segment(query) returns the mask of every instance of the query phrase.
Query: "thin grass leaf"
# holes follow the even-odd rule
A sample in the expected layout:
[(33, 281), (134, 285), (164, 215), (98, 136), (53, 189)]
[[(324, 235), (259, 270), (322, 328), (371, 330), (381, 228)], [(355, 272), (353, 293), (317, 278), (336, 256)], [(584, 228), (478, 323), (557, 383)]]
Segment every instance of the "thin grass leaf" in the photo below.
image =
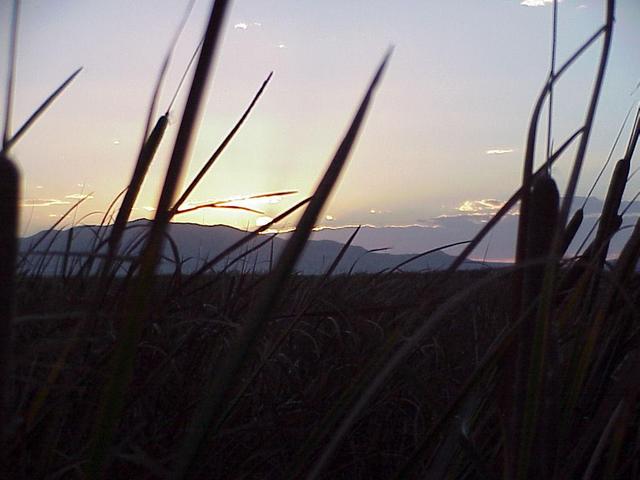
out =
[[(526, 256), (526, 250), (529, 200), (528, 196), (533, 178), (533, 169), (538, 123), (544, 102), (549, 91), (555, 83), (584, 52), (603, 34), (606, 36), (610, 31), (608, 22), (598, 30), (586, 41), (577, 50), (558, 70), (552, 79), (547, 82), (539, 96), (534, 108), (530, 121), (526, 147), (521, 188), (523, 193), (520, 205), (520, 216), (519, 221), (516, 251), (516, 261), (522, 261)], [(580, 138), (584, 138), (585, 128), (583, 125)]]
[(265, 80), (246, 109), (241, 117), (222, 142), (203, 166), (173, 206), (171, 210), (171, 215), (175, 214), (186, 201), (189, 196), (193, 191), (211, 167), (223, 152), (246, 120), (269, 83), (272, 77), (273, 73), (272, 71)]
[(289, 216), (310, 201), (312, 197), (308, 197), (285, 211), (266, 224), (249, 233), (204, 264), (185, 281), (180, 289), (175, 293), (180, 296), (184, 288), (199, 278), (233, 252), (245, 245), (254, 238), (272, 227)]
[[(103, 277), (108, 276), (111, 270), (111, 263), (108, 258), (117, 254), (124, 232), (134, 206), (149, 168), (158, 149), (168, 125), (168, 117), (164, 115), (158, 119), (154, 128), (144, 144), (140, 152), (130, 181), (110, 233), (108, 241), (108, 257), (103, 266)], [(106, 290), (106, 285), (102, 285), (98, 290), (102, 292)]]
[(632, 111), (633, 111), (634, 105), (631, 105), (625, 116), (625, 117), (616, 135), (616, 137), (613, 143), (606, 160), (595, 179), (590, 188), (582, 204), (582, 210), (586, 207), (588, 200), (591, 196), (608, 165), (613, 157), (614, 152), (620, 139)]
[(219, 202), (214, 202), (208, 204), (200, 205), (182, 210), (175, 213), (176, 214), (182, 214), (189, 213), (203, 209), (213, 208), (224, 209), (233, 209), (247, 212), (261, 215), (265, 212), (241, 206), (220, 204)]
[(20, 0), (14, 0), (12, 18), (10, 26), (11, 30), (9, 40), (9, 52), (7, 78), (5, 102), (5, 111), (2, 142), (2, 152), (8, 152), (8, 142), (10, 137), (13, 105), (15, 75), (16, 67), (16, 57), (20, 4)]
[[(20, 174), (14, 163), (5, 153), (10, 131), (17, 44), (17, 33), (20, 3), (16, 0), (14, 3), (9, 50), (9, 59), (3, 135), (3, 148), (0, 154), (0, 226), (0, 301), (0, 441), (5, 442), (8, 426), (10, 422), (8, 398), (9, 379), (11, 372), (11, 344), (12, 326), (15, 313), (15, 281), (18, 247), (18, 204), (20, 196)], [(6, 448), (0, 452), (0, 468), (6, 465)]]
[(394, 266), (392, 269), (385, 273), (385, 276), (388, 276), (392, 274), (401, 270), (401, 268), (421, 258), (430, 254), (444, 250), (449, 248), (461, 245), (466, 245), (472, 242), (470, 241), (460, 241), (451, 243), (419, 253), (400, 263)]
[(82, 70), (82, 66), (75, 71), (52, 93), (44, 101), (30, 116), (25, 122), (10, 139), (9, 138), (2, 150), (8, 152), (20, 139), (57, 98), (71, 83)]
[(58, 232), (57, 227), (71, 214), (86, 200), (92, 195), (89, 195), (80, 199), (67, 210), (53, 225), (32, 244), (29, 247), (25, 253), (21, 255), (18, 265), (18, 271), (23, 267), (24, 263), (28, 258), (52, 232)]
[(230, 205), (228, 204), (249, 200), (285, 196), (298, 193), (298, 190), (286, 190), (288, 191), (274, 192), (270, 193), (253, 195), (239, 198), (205, 203), (206, 204), (198, 204), (192, 207), (191, 207), (176, 211), (174, 214), (182, 214), (191, 212), (206, 208), (231, 208), (243, 210), (254, 213), (264, 214), (264, 212), (249, 208), (235, 205)]
[[(552, 21), (552, 37), (551, 60), (549, 79), (551, 82), (555, 75), (557, 43), (558, 10), (558, 0), (553, 0)], [(553, 139), (552, 134), (553, 110), (554, 90), (552, 81), (549, 91), (547, 138), (546, 162), (549, 166), (549, 160), (551, 156)], [(547, 173), (550, 174), (550, 168), (548, 165), (547, 169)]]
[(242, 331), (236, 339), (228, 355), (215, 373), (212, 382), (206, 387), (203, 401), (195, 414), (179, 457), (175, 478), (180, 479), (188, 475), (193, 461), (198, 455), (203, 445), (209, 425), (222, 414), (224, 396), (252, 347), (257, 343), (259, 335), (273, 311), (284, 283), (292, 270), (308, 239), (320, 213), (336, 183), (355, 142), (377, 85), (387, 64), (391, 50), (385, 56), (372, 81), (343, 139), (299, 222), (297, 227), (282, 253), (259, 298), (253, 311), (247, 320)]
[(235, 394), (234, 398), (228, 402), (225, 411), (220, 417), (219, 421), (213, 426), (213, 432), (218, 431), (229, 417), (249, 388), (255, 381), (268, 363), (281, 348), (286, 340), (315, 302), (320, 292), (320, 288), (326, 283), (337, 267), (362, 227), (358, 226), (345, 243), (327, 270), (320, 279), (311, 297), (307, 300), (306, 305), (293, 319), (287, 327), (281, 334), (266, 354), (262, 358), (260, 364), (253, 371), (250, 376), (244, 383), (239, 392)]
[(168, 111), (158, 119), (154, 128), (150, 131), (160, 93), (175, 47), (193, 7), (195, 0), (190, 0), (181, 21), (178, 26), (163, 60), (152, 95), (144, 129), (144, 133), (137, 160), (132, 177), (112, 229), (109, 244), (109, 255), (103, 266), (103, 282), (99, 287), (99, 291), (105, 291), (108, 285), (106, 284), (111, 266), (110, 256), (116, 255), (126, 225), (149, 167), (161, 142), (169, 122)]
[(177, 86), (165, 112), (165, 116), (169, 116), (172, 108), (182, 87), (187, 75), (199, 52), (202, 46), (204, 39), (202, 39), (197, 46), (192, 55), (183, 73)]
[(111, 374), (102, 394), (94, 428), (90, 443), (89, 463), (87, 470), (88, 478), (99, 478), (105, 474), (110, 460), (110, 449), (124, 403), (124, 396), (132, 376), (137, 346), (150, 305), (150, 294), (154, 281), (154, 276), (160, 255), (161, 247), (170, 218), (169, 212), (178, 183), (183, 171), (192, 139), (195, 134), (210, 71), (229, 2), (224, 0), (216, 0), (212, 7), (203, 44), (169, 165), (158, 204), (156, 214), (149, 233), (141, 262), (141, 270), (132, 287), (126, 301), (126, 315), (121, 333), (111, 360), (110, 368)]
[(615, 15), (615, 0), (606, 0), (606, 6), (603, 43), (595, 81), (584, 124), (584, 131), (579, 143), (568, 183), (561, 204), (558, 223), (559, 227), (556, 232), (554, 242), (554, 252), (558, 253), (562, 244), (562, 234), (567, 221), (586, 153), (590, 136), (601, 91), (611, 48)]
[[(424, 320), (405, 342), (393, 351), (390, 356), (380, 363), (379, 368), (358, 392), (352, 394), (355, 400), (353, 404), (342, 403), (340, 407), (343, 411), (342, 420), (339, 426), (333, 430), (330, 438), (323, 440), (324, 447), (319, 457), (315, 462), (306, 478), (310, 480), (318, 478), (321, 473), (347, 433), (352, 427), (362, 412), (392, 373), (411, 352), (415, 349), (419, 342), (423, 341), (439, 327), (445, 319), (448, 312), (462, 302), (470, 295), (500, 278), (512, 274), (514, 269), (508, 268), (497, 272), (495, 276), (482, 279), (469, 286), (464, 290), (453, 295), (444, 302)], [(299, 478), (294, 475), (288, 478)], [(406, 478), (402, 476), (398, 478)]]

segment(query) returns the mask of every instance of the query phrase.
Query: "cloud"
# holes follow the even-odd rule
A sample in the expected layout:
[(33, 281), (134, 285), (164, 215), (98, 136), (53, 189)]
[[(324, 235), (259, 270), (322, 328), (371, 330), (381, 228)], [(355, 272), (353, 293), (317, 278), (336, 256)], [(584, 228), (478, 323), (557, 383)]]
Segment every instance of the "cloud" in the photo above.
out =
[(234, 29), (241, 30), (246, 30), (250, 28), (259, 27), (263, 26), (261, 22), (254, 22), (256, 21), (248, 23), (246, 22), (241, 22), (234, 24)]
[(508, 149), (490, 149), (485, 152), (488, 155), (502, 155), (512, 153), (516, 150), (510, 148)]
[(260, 227), (266, 225), (272, 221), (273, 219), (272, 217), (266, 216), (260, 216), (262, 217), (258, 217), (255, 221), (256, 226)]
[(82, 194), (77, 193), (73, 194), (70, 194), (65, 196), (65, 198), (72, 199), (76, 199), (78, 200), (88, 198), (86, 199), (90, 199), (94, 198), (92, 195), (88, 194)]
[(26, 199), (21, 203), (20, 207), (45, 207), (59, 205), (65, 205), (70, 204), (70, 202), (57, 199), (43, 199), (35, 198), (33, 199)]
[(483, 199), (479, 200), (469, 200), (465, 201), (456, 208), (457, 211), (468, 215), (471, 214), (490, 214), (499, 210), (503, 206), (505, 202), (494, 199)]
[[(553, 4), (553, 0), (524, 0), (519, 4), (521, 5), (529, 7), (541, 7), (547, 5)], [(558, 0), (558, 4), (559, 3), (563, 0)]]

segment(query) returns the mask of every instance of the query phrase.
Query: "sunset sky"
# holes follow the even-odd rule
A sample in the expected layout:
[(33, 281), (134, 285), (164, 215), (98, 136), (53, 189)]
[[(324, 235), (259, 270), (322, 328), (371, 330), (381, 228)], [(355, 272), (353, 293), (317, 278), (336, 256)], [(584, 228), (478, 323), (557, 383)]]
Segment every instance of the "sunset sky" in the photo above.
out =
[[(196, 202), (284, 190), (297, 190), (299, 194), (262, 204), (246, 202), (238, 204), (264, 211), (264, 215), (236, 211), (208, 210), (182, 216), (179, 220), (251, 228), (310, 194), (337, 145), (384, 51), (393, 43), (395, 51), (349, 165), (323, 218), (323, 225), (419, 225), (431, 229), (441, 218), (491, 212), (518, 187), (529, 112), (549, 72), (552, 5), (546, 0), (397, 0), (239, 0), (232, 2), (208, 100), (185, 180), (190, 179), (234, 124), (268, 73), (274, 71), (272, 82), (242, 130), (190, 199)], [(188, 2), (184, 0), (58, 0), (24, 0), (21, 14), (13, 123), (15, 129), (52, 90), (80, 65), (85, 70), (12, 152), (23, 173), (22, 233), (29, 234), (51, 225), (80, 196), (91, 194), (73, 220), (97, 224), (110, 201), (127, 185), (139, 145), (152, 89), (167, 47)], [(588, 191), (629, 108), (640, 99), (640, 3), (636, 0), (619, 0), (611, 59), (579, 194)], [(558, 145), (582, 122), (600, 51), (597, 43), (562, 80), (555, 93), (553, 138)], [(565, 60), (603, 21), (603, 0), (563, 0), (559, 5), (558, 62)], [(159, 105), (164, 110), (200, 36), (211, 6), (209, 0), (197, 0), (175, 52)], [(169, 131), (134, 211), (134, 217), (151, 217), (186, 95), (183, 91), (174, 109)], [(11, 2), (0, 2), (0, 72), (5, 79)], [(569, 153), (553, 172), (563, 189), (572, 157)], [(626, 198), (640, 190), (640, 175), (631, 181)], [(596, 196), (603, 197), (603, 188), (596, 188)]]

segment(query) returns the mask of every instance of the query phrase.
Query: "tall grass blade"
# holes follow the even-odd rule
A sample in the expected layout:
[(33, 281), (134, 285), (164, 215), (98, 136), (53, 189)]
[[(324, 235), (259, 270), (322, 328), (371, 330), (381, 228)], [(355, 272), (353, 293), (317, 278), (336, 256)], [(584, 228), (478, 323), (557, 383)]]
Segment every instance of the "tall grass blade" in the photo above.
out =
[[(354, 400), (353, 404), (346, 404), (339, 407), (344, 410), (341, 423), (332, 433), (331, 438), (323, 440), (324, 447), (319, 457), (313, 465), (306, 479), (310, 480), (318, 478), (347, 433), (352, 427), (365, 408), (390, 376), (415, 348), (439, 327), (445, 319), (448, 311), (463, 302), (470, 295), (493, 282), (498, 278), (512, 274), (512, 269), (503, 269), (495, 276), (482, 279), (475, 282), (464, 290), (454, 294), (435, 309), (401, 345), (393, 351), (390, 355), (366, 381), (353, 396)], [(412, 464), (411, 466), (407, 465), (407, 471), (413, 471), (417, 464)], [(402, 475), (398, 478), (406, 478)]]
[(156, 212), (143, 253), (140, 272), (134, 282), (126, 301), (126, 315), (110, 364), (110, 375), (101, 397), (94, 430), (91, 440), (87, 473), (90, 478), (98, 478), (104, 475), (109, 463), (109, 453), (124, 403), (124, 395), (132, 376), (138, 342), (149, 310), (155, 271), (160, 255), (161, 248), (170, 217), (169, 212), (177, 186), (185, 165), (191, 142), (195, 133), (210, 72), (229, 1), (216, 0), (212, 7), (201, 51), (167, 172)]
[(10, 137), (13, 106), (14, 87), (16, 64), (16, 58), (20, 2), (19, 0), (14, 0), (12, 18), (10, 26), (9, 51), (7, 78), (5, 97), (5, 111), (2, 142), (2, 151), (8, 151), (8, 142)]
[[(147, 116), (143, 139), (134, 171), (122, 204), (119, 209), (111, 233), (108, 246), (108, 255), (103, 267), (103, 279), (107, 278), (111, 265), (111, 257), (116, 255), (128, 220), (149, 167), (161, 142), (169, 122), (169, 111), (186, 75), (185, 71), (166, 113), (158, 119), (154, 128), (150, 131), (152, 119), (155, 112), (162, 85), (178, 40), (183, 30), (194, 4), (195, 0), (190, 0), (179, 25), (170, 43), (164, 58), (157, 78)], [(106, 290), (102, 284), (100, 291)]]
[(138, 157), (132, 176), (112, 227), (108, 242), (108, 257), (104, 264), (103, 275), (108, 275), (111, 269), (111, 262), (109, 258), (117, 255), (124, 232), (134, 206), (149, 168), (158, 149), (168, 125), (168, 117), (164, 114), (158, 120), (154, 128), (144, 144)]
[(231, 348), (229, 353), (217, 370), (211, 383), (206, 387), (203, 401), (195, 413), (179, 456), (175, 478), (184, 478), (189, 475), (193, 462), (203, 447), (209, 425), (223, 413), (223, 399), (230, 385), (243, 364), (248, 352), (256, 345), (259, 337), (274, 309), (285, 282), (293, 268), (309, 237), (318, 217), (337, 181), (355, 142), (376, 88), (389, 59), (391, 50), (385, 56), (372, 81), (345, 135), (298, 224), (296, 229), (288, 242), (258, 299), (253, 310)]
[(616, 137), (613, 143), (606, 160), (595, 179), (586, 196), (584, 200), (582, 205), (582, 209), (584, 209), (588, 200), (591, 196), (608, 165), (611, 159), (620, 139), (634, 106), (633, 104), (627, 112), (623, 121), (616, 135)]
[[(548, 475), (551, 462), (546, 454), (553, 449), (539, 449), (540, 442), (547, 441), (550, 446), (553, 440), (545, 427), (545, 420), (540, 418), (545, 402), (544, 392), (549, 388), (546, 375), (550, 347), (549, 332), (549, 318), (544, 307), (546, 297), (542, 296), (540, 308), (527, 317), (521, 329), (517, 353), (518, 361), (514, 399), (516, 416), (513, 435), (520, 444), (520, 449), (513, 453), (517, 466), (517, 474), (522, 478), (539, 475)], [(549, 175), (545, 175), (534, 182), (531, 194), (531, 212), (527, 252), (532, 262), (538, 262), (524, 270), (523, 295), (523, 306), (535, 305), (537, 297), (546, 291), (545, 272), (553, 261), (550, 255), (554, 231), (557, 227), (559, 195), (555, 182)], [(531, 459), (535, 458), (536, 465), (531, 465)]]
[[(4, 447), (9, 427), (10, 416), (9, 409), (11, 366), (11, 344), (12, 326), (15, 313), (15, 278), (17, 258), (18, 216), (18, 211), (20, 176), (17, 168), (12, 160), (5, 154), (10, 131), (17, 44), (17, 35), (19, 12), (19, 0), (14, 2), (11, 27), (10, 46), (3, 137), (3, 150), (0, 154), (0, 307), (0, 441)], [(1, 449), (0, 456), (0, 469), (5, 469), (7, 465), (6, 447)]]
[[(0, 157), (0, 226), (0, 278), (0, 439), (4, 440), (9, 420), (8, 388), (10, 384), (9, 380), (11, 371), (10, 366), (11, 334), (15, 303), (15, 280), (17, 257), (18, 217), (19, 186), (20, 176), (17, 168), (11, 159), (3, 154)], [(0, 462), (0, 468), (5, 463)]]
[(606, 0), (606, 6), (604, 32), (603, 41), (599, 63), (593, 89), (584, 124), (584, 132), (580, 140), (567, 186), (561, 204), (558, 223), (559, 227), (556, 231), (556, 236), (554, 240), (555, 252), (560, 250), (562, 242), (562, 232), (567, 221), (586, 153), (595, 117), (596, 110), (599, 100), (611, 48), (615, 15), (615, 0)]
[[(552, 37), (551, 60), (549, 79), (551, 83), (555, 75), (557, 44), (558, 9), (558, 0), (553, 0), (552, 27)], [(546, 152), (547, 166), (551, 155), (553, 138), (552, 137), (553, 107), (554, 93), (553, 84), (552, 82), (549, 91), (549, 93), (547, 135), (547, 148)], [(550, 174), (550, 169), (548, 165), (547, 173)]]
[[(520, 216), (518, 225), (518, 229), (516, 251), (516, 261), (523, 261), (526, 257), (527, 232), (529, 209), (529, 194), (532, 181), (538, 123), (542, 108), (549, 91), (555, 83), (569, 68), (602, 34), (606, 35), (610, 33), (609, 23), (603, 26), (578, 48), (574, 54), (560, 67), (554, 76), (545, 85), (536, 102), (530, 121), (524, 160), (522, 183), (521, 187), (522, 191), (522, 196), (520, 206)], [(586, 128), (584, 125), (581, 133), (583, 139)]]

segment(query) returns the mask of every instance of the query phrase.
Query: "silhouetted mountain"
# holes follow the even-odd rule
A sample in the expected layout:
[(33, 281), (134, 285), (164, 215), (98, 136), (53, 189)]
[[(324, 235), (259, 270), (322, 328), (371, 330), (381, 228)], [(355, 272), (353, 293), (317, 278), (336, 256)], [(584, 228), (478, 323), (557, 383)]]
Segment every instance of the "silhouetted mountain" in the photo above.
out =
[[(416, 224), (403, 226), (363, 226), (353, 243), (367, 249), (390, 247), (388, 253), (401, 254), (427, 250), (455, 242), (472, 239), (493, 215), (494, 211), (480, 212), (468, 212), (458, 211), (426, 220), (416, 220)], [(472, 258), (484, 258), (507, 261), (514, 256), (519, 218), (516, 207), (512, 213), (503, 217), (471, 255)], [(572, 214), (584, 204), (584, 219), (568, 251), (568, 255), (574, 255), (585, 239), (593, 230), (602, 210), (603, 200), (592, 196), (587, 200), (583, 197), (574, 197)], [(625, 211), (624, 221), (621, 229), (611, 240), (608, 258), (616, 258), (629, 238), (640, 213), (640, 203), (636, 202), (622, 201), (620, 211)], [(313, 233), (312, 240), (329, 240), (344, 242), (355, 230), (355, 226), (333, 228), (327, 227)], [(463, 247), (454, 247), (446, 250), (447, 254), (456, 255)]]
[[(20, 250), (23, 255), (22, 270), (31, 273), (40, 272), (49, 275), (61, 272), (66, 259), (67, 271), (77, 271), (88, 257), (88, 253), (96, 250), (102, 240), (108, 236), (111, 226), (81, 226), (61, 231), (41, 232), (20, 240)], [(159, 269), (159, 273), (172, 273), (178, 264), (184, 274), (193, 272), (247, 234), (243, 231), (224, 225), (209, 226), (187, 223), (171, 223), (168, 233), (169, 240), (163, 248), (163, 259)], [(266, 272), (281, 253), (287, 240), (280, 235), (261, 235), (215, 265), (213, 270), (249, 271)], [(352, 245), (348, 248), (334, 273), (372, 273), (392, 269), (415, 256), (410, 254), (399, 255), (370, 251), (362, 247)], [(327, 270), (343, 247), (343, 243), (330, 240), (310, 240), (307, 245), (296, 267), (296, 271), (303, 274), (321, 274)], [(125, 260), (138, 254), (150, 224), (147, 219), (130, 222), (124, 236), (120, 254)], [(402, 271), (420, 271), (446, 268), (453, 260), (452, 256), (439, 252), (434, 252), (416, 259), (402, 267)], [(467, 261), (462, 268), (480, 268), (481, 264)], [(107, 250), (102, 245), (98, 250), (103, 255)]]

